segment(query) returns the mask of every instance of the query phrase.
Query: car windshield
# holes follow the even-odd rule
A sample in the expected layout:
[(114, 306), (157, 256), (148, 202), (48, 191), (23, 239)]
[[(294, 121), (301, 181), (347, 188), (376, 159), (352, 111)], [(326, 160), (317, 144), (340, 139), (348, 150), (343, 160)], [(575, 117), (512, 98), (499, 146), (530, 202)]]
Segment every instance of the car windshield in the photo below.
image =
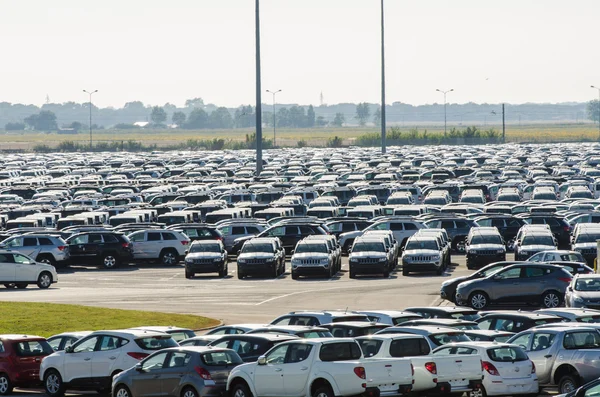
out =
[(600, 240), (600, 234), (584, 233), (586, 234), (579, 234), (576, 239), (574, 243), (587, 243), (594, 242), (594, 243), (598, 240)]
[(220, 252), (221, 250), (219, 244), (196, 244), (191, 246), (190, 253), (211, 252)]
[(471, 240), (471, 245), (482, 244), (495, 244), (502, 245), (502, 240), (500, 236), (498, 235), (474, 235)]
[(552, 237), (548, 235), (541, 236), (541, 235), (537, 236), (533, 236), (529, 235), (531, 236), (526, 236), (524, 237), (521, 245), (523, 246), (532, 245), (538, 245), (555, 246), (554, 241)]
[(362, 349), (364, 357), (371, 357), (377, 355), (383, 343), (383, 341), (375, 339), (358, 339), (357, 341)]
[(244, 245), (241, 253), (272, 253), (273, 249), (272, 245), (268, 244), (247, 244), (245, 245)]
[(208, 366), (226, 366), (233, 365), (235, 366), (243, 363), (242, 359), (240, 358), (238, 354), (232, 351), (216, 351), (214, 352), (208, 353), (201, 355), (202, 362)]
[[(452, 313), (451, 316), (452, 318), (457, 319), (468, 321), (474, 321), (480, 318), (481, 316), (476, 312), (455, 312), (457, 313)], [(476, 327), (472, 329), (478, 329), (477, 325)]]
[(135, 343), (142, 349), (147, 350), (161, 350), (166, 348), (175, 347), (179, 346), (171, 336), (154, 336), (152, 337), (147, 337), (143, 338), (135, 339)]
[(385, 250), (384, 245), (381, 243), (372, 242), (372, 243), (363, 242), (359, 242), (354, 245), (352, 252), (365, 252), (369, 251), (384, 252)]
[(412, 240), (414, 241), (409, 241), (406, 245), (405, 250), (438, 250), (438, 248), (437, 244), (435, 240)]
[(600, 291), (600, 278), (580, 278), (576, 281), (574, 289), (578, 291)]
[(326, 253), (328, 252), (327, 247), (325, 244), (300, 244), (295, 248), (295, 253)]
[(585, 261), (582, 255), (578, 253), (570, 253), (566, 254), (560, 254), (560, 261), (577, 262), (585, 262)]
[(471, 340), (465, 334), (461, 333), (443, 333), (439, 334), (434, 334), (429, 336), (429, 338), (435, 345), (440, 346), (450, 343), (461, 342), (466, 342)]
[(593, 316), (585, 316), (577, 318), (576, 322), (589, 323), (600, 323), (600, 315), (595, 315)]
[(525, 361), (529, 359), (526, 353), (519, 347), (498, 347), (496, 348), (488, 349), (487, 352), (488, 357), (493, 361), (498, 362), (508, 362)]

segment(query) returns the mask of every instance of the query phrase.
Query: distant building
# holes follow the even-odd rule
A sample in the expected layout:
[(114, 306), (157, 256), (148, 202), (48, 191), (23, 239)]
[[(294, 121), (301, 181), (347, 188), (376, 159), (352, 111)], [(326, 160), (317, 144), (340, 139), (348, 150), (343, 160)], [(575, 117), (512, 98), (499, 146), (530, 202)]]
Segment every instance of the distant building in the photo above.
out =
[(151, 122), (144, 121), (142, 122), (136, 122), (132, 124), (137, 127), (144, 128), (151, 124), (149, 123)]

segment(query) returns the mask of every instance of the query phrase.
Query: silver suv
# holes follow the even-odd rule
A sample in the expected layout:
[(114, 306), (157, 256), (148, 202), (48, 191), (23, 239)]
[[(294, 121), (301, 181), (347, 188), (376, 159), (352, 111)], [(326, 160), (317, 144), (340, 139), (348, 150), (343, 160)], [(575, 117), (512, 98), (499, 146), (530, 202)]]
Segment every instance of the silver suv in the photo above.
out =
[(324, 275), (330, 278), (334, 276), (336, 267), (335, 258), (328, 246), (327, 241), (323, 240), (304, 239), (297, 244), (291, 259), (291, 271), (292, 279), (297, 279), (301, 275)]
[(223, 236), (223, 242), (227, 251), (231, 253), (231, 251), (235, 243), (235, 240), (242, 237), (253, 236), (257, 235), (266, 229), (266, 225), (254, 222), (231, 222), (219, 225), (217, 228)]
[(12, 251), (17, 251), (35, 259), (37, 262), (46, 263), (56, 267), (67, 266), (70, 258), (68, 245), (61, 237), (44, 234), (21, 235), (7, 238), (0, 244), (0, 248), (5, 249), (9, 249)]
[(408, 239), (402, 257), (402, 272), (403, 276), (407, 276), (412, 272), (435, 271), (439, 276), (444, 272), (445, 266), (443, 255), (443, 247), (440, 247), (437, 237), (432, 235), (428, 235), (418, 234)]
[(165, 265), (174, 265), (184, 258), (190, 243), (190, 239), (184, 234), (180, 232), (172, 230), (159, 230), (154, 229), (137, 231), (127, 235), (133, 244), (133, 254), (135, 260), (158, 260)]

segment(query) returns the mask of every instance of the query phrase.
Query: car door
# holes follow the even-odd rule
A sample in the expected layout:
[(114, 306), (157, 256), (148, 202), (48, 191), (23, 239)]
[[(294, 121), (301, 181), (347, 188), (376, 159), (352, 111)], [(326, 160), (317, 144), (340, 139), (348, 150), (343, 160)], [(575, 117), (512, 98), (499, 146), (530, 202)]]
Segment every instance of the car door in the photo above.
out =
[(146, 240), (146, 231), (140, 231), (134, 233), (129, 236), (130, 241), (133, 243), (133, 254), (136, 259), (145, 259), (149, 257), (147, 250), (148, 250), (148, 243)]
[(162, 395), (172, 397), (179, 396), (179, 387), (185, 377), (186, 373), (193, 372), (193, 369), (188, 369), (192, 356), (190, 353), (180, 352), (173, 352), (166, 358), (165, 365), (160, 374)]
[(541, 298), (541, 294), (545, 291), (547, 280), (543, 277), (546, 273), (544, 268), (537, 267), (533, 266), (528, 266), (523, 268), (522, 277), (521, 276), (520, 286), (521, 296), (526, 299)]
[(16, 273), (16, 269), (14, 261), (12, 254), (0, 254), (0, 282), (7, 283), (11, 283), (15, 281)]
[(514, 267), (509, 269), (505, 269), (498, 272), (492, 277), (492, 281), (489, 285), (488, 292), (492, 301), (511, 301), (517, 299), (522, 293), (521, 289), (522, 285), (521, 279), (522, 267)]
[(264, 397), (286, 397), (290, 395), (286, 392), (282, 393), (281, 391), (284, 390), (284, 367), (289, 345), (285, 344), (277, 347), (271, 350), (266, 356), (266, 361), (265, 365), (257, 365), (255, 369), (255, 380), (254, 384), (257, 392), (257, 396)]
[(164, 246), (164, 241), (162, 240), (161, 233), (157, 231), (156, 232), (147, 232), (146, 239), (146, 244), (145, 251), (148, 258), (158, 258), (160, 253)]
[(38, 281), (37, 280), (39, 269), (35, 262), (30, 258), (22, 254), (18, 253), (14, 253), (13, 257), (15, 264), (15, 281), (32, 282)]
[(102, 337), (98, 335), (94, 335), (83, 339), (76, 344), (75, 344), (70, 352), (65, 351), (64, 362), (63, 382), (72, 382), (73, 380), (77, 380), (77, 382), (90, 383), (92, 375), (92, 360), (96, 347)]
[(312, 345), (297, 343), (286, 345), (288, 347), (286, 357), (283, 366), (283, 379), (285, 394), (287, 396), (302, 396), (304, 394), (310, 373), (309, 359), (312, 349)]
[(160, 396), (162, 393), (162, 382), (161, 375), (169, 352), (159, 352), (147, 358), (140, 363), (141, 368), (131, 375), (132, 394), (137, 397), (147, 397)]
[(123, 370), (123, 368), (116, 368), (116, 363), (118, 363), (122, 352), (121, 346), (127, 341), (116, 336), (104, 335), (101, 339), (92, 358), (92, 379), (102, 385), (102, 387), (110, 387), (111, 375), (114, 370), (119, 369)]
[(93, 233), (88, 234), (88, 240), (86, 244), (83, 245), (84, 256), (93, 257), (98, 256), (99, 253), (103, 244), (103, 239), (101, 234)]
[(85, 234), (86, 235), (82, 235), (72, 238), (74, 239), (69, 240), (69, 252), (71, 257), (82, 257), (87, 255), (85, 248), (87, 244), (89, 239), (89, 235)]
[(33, 258), (35, 258), (38, 256), (40, 249), (37, 238), (33, 237), (23, 237), (23, 245), (21, 249), (18, 251)]
[(532, 331), (530, 345), (526, 350), (529, 357), (535, 364), (539, 382), (540, 384), (549, 383), (551, 379), (552, 365), (555, 360), (556, 351), (556, 335), (552, 333), (541, 331), (533, 332)]

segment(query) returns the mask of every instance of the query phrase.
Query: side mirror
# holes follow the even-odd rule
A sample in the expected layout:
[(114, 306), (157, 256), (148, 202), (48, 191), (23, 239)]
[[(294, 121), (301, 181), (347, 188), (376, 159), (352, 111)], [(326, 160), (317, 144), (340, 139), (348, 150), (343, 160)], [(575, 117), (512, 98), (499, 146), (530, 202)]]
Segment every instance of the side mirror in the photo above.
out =
[(348, 250), (348, 254), (351, 254), (352, 253), (352, 249), (350, 247)]
[(573, 288), (574, 287), (570, 286), (566, 289), (571, 292), (573, 291)]
[(291, 253), (293, 256), (295, 252), (295, 250), (292, 250)]
[(65, 353), (72, 353), (73, 351), (73, 346), (69, 346), (65, 348)]
[(267, 363), (266, 357), (264, 356), (260, 356), (257, 361), (257, 364), (260, 365), (266, 365)]
[(141, 363), (137, 363), (135, 366), (135, 370), (138, 372), (143, 372), (142, 364)]

